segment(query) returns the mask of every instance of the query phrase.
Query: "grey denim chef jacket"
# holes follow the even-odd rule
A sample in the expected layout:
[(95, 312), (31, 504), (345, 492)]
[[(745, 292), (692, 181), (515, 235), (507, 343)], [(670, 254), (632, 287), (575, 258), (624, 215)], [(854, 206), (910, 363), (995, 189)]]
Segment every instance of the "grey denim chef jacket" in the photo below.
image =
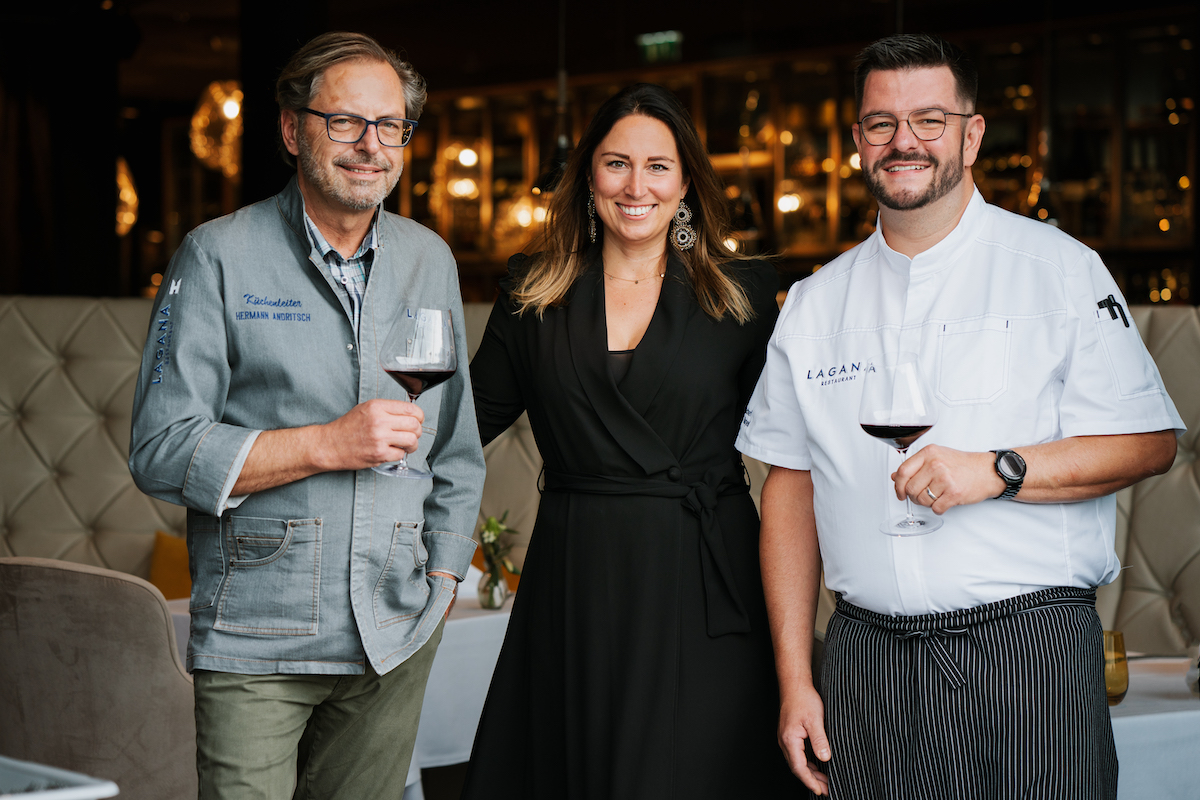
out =
[[(188, 507), (188, 546), (193, 580), (188, 668), (251, 674), (360, 674), (366, 660), (382, 675), (422, 648), (449, 605), (456, 582), (426, 574), (438, 570), (464, 577), (476, 544), (471, 539), (482, 492), (484, 466), (470, 387), (457, 267), (448, 247), (437, 235), (413, 221), (380, 210), (378, 245), (364, 296), (359, 335), (354, 335), (348, 303), (304, 231), (302, 195), (294, 178), (281, 194), (194, 229), (174, 256), (158, 294), (135, 393), (129, 465), (136, 484), (148, 495)], [(449, 381), (421, 395), (427, 430), (409, 463), (433, 469), (434, 481), (395, 479), (366, 470), (323, 473), (251, 495), (222, 514), (217, 505), (245, 442), (254, 432), (330, 422), (372, 397), (406, 399), (402, 389), (381, 370), (377, 353), (399, 309), (405, 305), (450, 308), (461, 367)]]

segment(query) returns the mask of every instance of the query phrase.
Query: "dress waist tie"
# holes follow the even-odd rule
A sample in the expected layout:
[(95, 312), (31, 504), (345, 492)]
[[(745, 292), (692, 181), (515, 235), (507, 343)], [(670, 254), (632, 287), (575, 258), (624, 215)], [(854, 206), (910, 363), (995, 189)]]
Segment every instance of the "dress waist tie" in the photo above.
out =
[(546, 470), (544, 474), (544, 491), (604, 495), (631, 495), (680, 499), (683, 506), (698, 518), (701, 532), (700, 551), (703, 583), (706, 600), (707, 635), (714, 637), (730, 633), (744, 633), (750, 630), (749, 620), (737, 589), (715, 510), (719, 497), (746, 493), (750, 490), (743, 478), (744, 471), (740, 463), (725, 462), (709, 468), (699, 480), (686, 476), (676, 466), (663, 473), (641, 478), (614, 476), (580, 476)]

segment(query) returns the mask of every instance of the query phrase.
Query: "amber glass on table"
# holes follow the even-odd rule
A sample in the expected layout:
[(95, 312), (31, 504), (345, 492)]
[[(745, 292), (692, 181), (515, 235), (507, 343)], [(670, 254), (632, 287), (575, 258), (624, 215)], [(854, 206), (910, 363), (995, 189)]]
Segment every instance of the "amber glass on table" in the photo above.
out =
[(1109, 706), (1115, 706), (1123, 700), (1128, 690), (1129, 678), (1126, 654), (1122, 631), (1103, 631), (1105, 685)]

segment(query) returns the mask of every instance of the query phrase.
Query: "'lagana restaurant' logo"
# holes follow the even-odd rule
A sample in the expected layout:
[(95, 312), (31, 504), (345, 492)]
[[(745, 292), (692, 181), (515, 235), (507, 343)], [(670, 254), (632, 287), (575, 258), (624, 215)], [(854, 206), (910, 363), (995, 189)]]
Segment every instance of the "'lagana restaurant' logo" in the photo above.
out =
[[(862, 362), (851, 362), (824, 368), (820, 368), (815, 372), (810, 368), (807, 373), (807, 380), (819, 380), (821, 386), (854, 380), (858, 376), (857, 373), (864, 371)], [(866, 371), (870, 370), (869, 364)]]
[(173, 326), (170, 315), (172, 305), (166, 304), (159, 309), (151, 326), (157, 326), (156, 348), (154, 357), (155, 364), (151, 378), (150, 384), (162, 384), (164, 367), (170, 364), (170, 350)]

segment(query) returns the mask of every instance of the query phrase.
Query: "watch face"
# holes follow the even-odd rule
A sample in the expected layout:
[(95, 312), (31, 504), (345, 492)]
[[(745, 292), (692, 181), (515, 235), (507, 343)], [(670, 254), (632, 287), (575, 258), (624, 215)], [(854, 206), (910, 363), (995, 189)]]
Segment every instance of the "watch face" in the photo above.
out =
[(1011, 479), (1015, 480), (1024, 476), (1025, 468), (1024, 460), (1015, 452), (1009, 451), (1001, 454), (997, 460), (996, 464), (998, 469), (1005, 478)]

